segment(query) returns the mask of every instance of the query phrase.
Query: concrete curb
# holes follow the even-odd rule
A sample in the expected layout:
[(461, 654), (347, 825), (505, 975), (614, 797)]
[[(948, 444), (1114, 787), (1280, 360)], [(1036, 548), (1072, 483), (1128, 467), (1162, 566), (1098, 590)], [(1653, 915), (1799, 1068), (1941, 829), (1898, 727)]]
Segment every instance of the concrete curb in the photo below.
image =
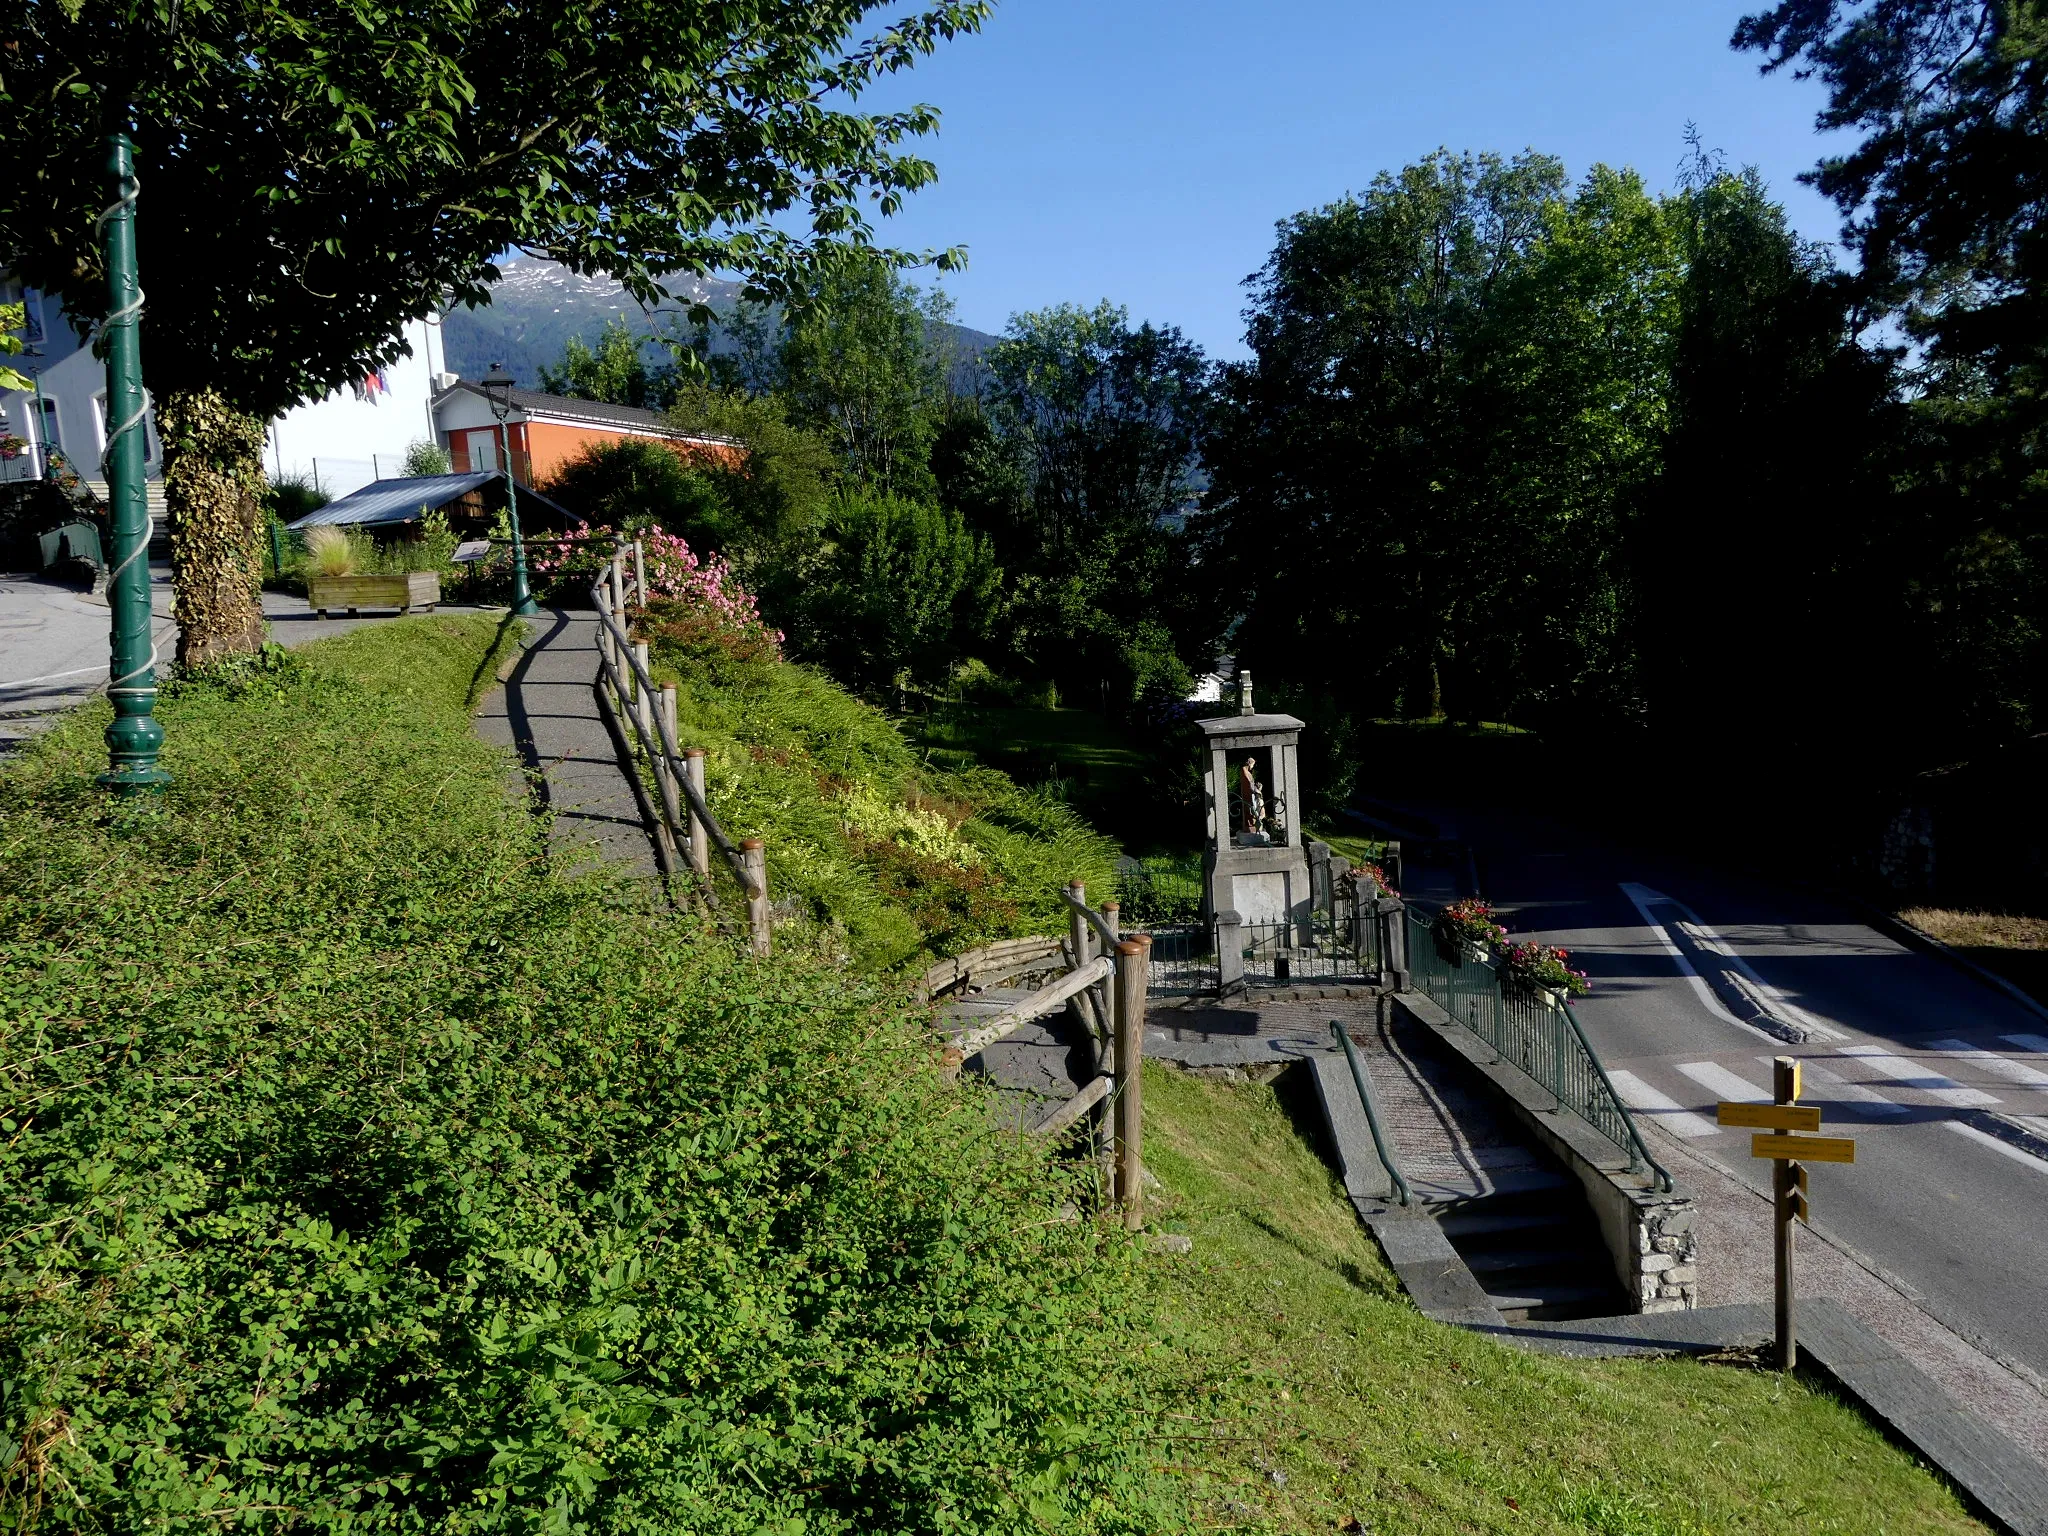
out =
[(2006, 996), (2043, 1020), (2048, 1022), (2048, 1007), (2012, 982), (1972, 960), (1937, 938), (1870, 903), (1867, 899), (1823, 887), (1823, 893), (1862, 914), (1871, 925), (1910, 948), (1930, 954)]

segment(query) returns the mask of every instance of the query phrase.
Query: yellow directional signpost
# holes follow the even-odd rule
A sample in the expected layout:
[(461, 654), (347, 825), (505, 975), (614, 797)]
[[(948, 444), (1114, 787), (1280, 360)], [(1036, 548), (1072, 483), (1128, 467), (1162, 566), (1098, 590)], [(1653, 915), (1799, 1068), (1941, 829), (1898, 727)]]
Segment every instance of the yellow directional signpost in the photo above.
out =
[(1801, 1065), (1796, 1058), (1778, 1057), (1774, 1063), (1774, 1104), (1723, 1102), (1717, 1105), (1718, 1124), (1758, 1130), (1752, 1138), (1752, 1156), (1774, 1160), (1777, 1355), (1780, 1369), (1791, 1370), (1797, 1363), (1797, 1350), (1793, 1314), (1793, 1219), (1809, 1220), (1805, 1161), (1853, 1163), (1855, 1150), (1854, 1139), (1803, 1134), (1820, 1130), (1821, 1109), (1797, 1103), (1802, 1087)]

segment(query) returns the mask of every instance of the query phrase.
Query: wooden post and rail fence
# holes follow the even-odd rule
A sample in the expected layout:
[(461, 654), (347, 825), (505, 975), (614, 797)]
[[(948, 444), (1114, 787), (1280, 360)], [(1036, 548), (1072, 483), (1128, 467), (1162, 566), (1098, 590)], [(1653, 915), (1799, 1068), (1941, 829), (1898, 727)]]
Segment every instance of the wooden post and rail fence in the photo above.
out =
[[(954, 1077), (964, 1061), (1031, 1021), (1067, 1007), (1086, 1030), (1094, 1048), (1094, 1077), (1030, 1127), (1036, 1134), (1057, 1136), (1088, 1115), (1106, 1166), (1111, 1198), (1129, 1229), (1142, 1227), (1141, 1067), (1150, 937), (1121, 937), (1115, 900), (1092, 910), (1078, 881), (1062, 892), (1069, 914), (1069, 935), (1060, 940), (1012, 940), (945, 963), (927, 976), (928, 993), (968, 981), (976, 964), (1014, 971), (1056, 951), (1063, 952), (1066, 970), (1058, 979), (965, 1029), (945, 1050), (943, 1068)], [(675, 686), (654, 684), (647, 642), (631, 639), (630, 606), (646, 607), (647, 594), (643, 545), (621, 543), (592, 586), (590, 595), (599, 620), (600, 701), (627, 729), (619, 733), (652, 773), (656, 863), (672, 887), (687, 878), (711, 908), (720, 906), (711, 875), (715, 851), (744, 895), (750, 948), (761, 957), (772, 952), (772, 924), (764, 843), (756, 837), (734, 842), (712, 812), (705, 797), (704, 750), (679, 745)]]
[(648, 643), (632, 639), (628, 628), (629, 599), (644, 609), (647, 598), (644, 549), (638, 540), (619, 546), (590, 589), (599, 622), (600, 700), (615, 718), (631, 726), (621, 734), (649, 766), (654, 783), (654, 840), (657, 863), (672, 889), (684, 879), (683, 870), (709, 907), (718, 909), (719, 899), (711, 877), (713, 851), (727, 867), (744, 897), (751, 952), (764, 957), (772, 951), (772, 927), (765, 850), (762, 840), (754, 837), (735, 843), (712, 812), (705, 797), (704, 751), (679, 746), (675, 686), (656, 686), (651, 675)]
[(1056, 1104), (1028, 1127), (1034, 1135), (1062, 1135), (1086, 1117), (1105, 1170), (1110, 1198), (1128, 1229), (1143, 1227), (1142, 1060), (1150, 936), (1119, 934), (1117, 904), (1111, 900), (1099, 910), (1088, 907), (1083, 886), (1074, 882), (1062, 892), (1070, 917), (1065, 939), (1043, 938), (1003, 941), (941, 963), (925, 976), (928, 995), (968, 987), (977, 979), (998, 981), (1041, 970), (1057, 956), (1058, 977), (1008, 1002), (994, 1014), (966, 1020), (944, 1050), (942, 1069), (955, 1077), (967, 1060), (1033, 1021), (1066, 1009), (1081, 1025), (1092, 1045), (1093, 1074), (1074, 1095)]

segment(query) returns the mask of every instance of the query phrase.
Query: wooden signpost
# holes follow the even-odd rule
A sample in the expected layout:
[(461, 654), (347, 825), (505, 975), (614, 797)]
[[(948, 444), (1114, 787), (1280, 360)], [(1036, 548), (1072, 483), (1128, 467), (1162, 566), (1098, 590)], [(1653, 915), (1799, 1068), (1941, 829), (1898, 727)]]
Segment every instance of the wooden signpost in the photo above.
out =
[(1793, 1311), (1793, 1220), (1810, 1220), (1805, 1162), (1854, 1163), (1854, 1139), (1803, 1134), (1820, 1130), (1821, 1109), (1797, 1103), (1802, 1087), (1801, 1063), (1793, 1057), (1777, 1057), (1774, 1062), (1774, 1103), (1721, 1102), (1717, 1107), (1718, 1124), (1758, 1130), (1752, 1138), (1752, 1156), (1774, 1161), (1777, 1363), (1783, 1371), (1796, 1366), (1797, 1350)]

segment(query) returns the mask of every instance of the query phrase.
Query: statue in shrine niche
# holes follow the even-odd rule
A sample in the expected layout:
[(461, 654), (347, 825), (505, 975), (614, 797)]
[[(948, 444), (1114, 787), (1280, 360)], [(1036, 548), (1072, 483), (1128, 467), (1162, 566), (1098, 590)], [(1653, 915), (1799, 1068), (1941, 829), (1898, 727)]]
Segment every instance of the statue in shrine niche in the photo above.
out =
[(1247, 837), (1258, 834), (1266, 824), (1266, 812), (1264, 794), (1256, 773), (1256, 760), (1250, 755), (1243, 759), (1239, 777), (1242, 830)]

